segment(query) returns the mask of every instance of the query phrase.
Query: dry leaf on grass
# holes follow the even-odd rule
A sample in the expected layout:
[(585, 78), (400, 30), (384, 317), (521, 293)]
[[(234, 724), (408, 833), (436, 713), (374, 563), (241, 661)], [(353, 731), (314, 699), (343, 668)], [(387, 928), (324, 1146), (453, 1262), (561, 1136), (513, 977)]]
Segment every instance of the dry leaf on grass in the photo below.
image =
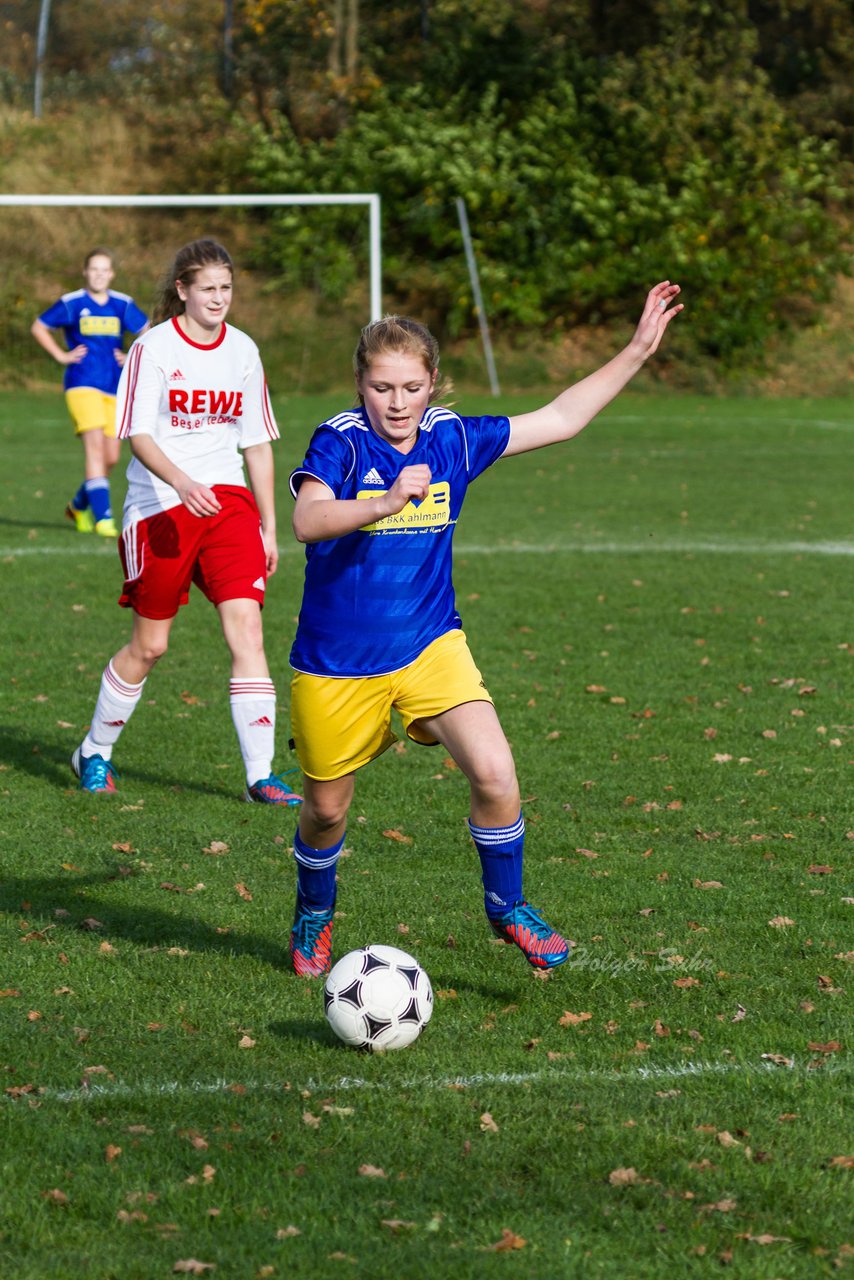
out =
[(64, 1206), (69, 1203), (69, 1197), (59, 1189), (55, 1188), (53, 1189), (41, 1192), (41, 1196), (49, 1202), (57, 1205)]
[(484, 1112), (480, 1117), (480, 1128), (482, 1132), (488, 1132), (495, 1133), (499, 1132), (499, 1127), (489, 1112)]
[(382, 1168), (365, 1163), (359, 1166), (358, 1170), (358, 1174), (363, 1177), (384, 1178), (388, 1176)]
[(591, 1020), (593, 1016), (591, 1012), (584, 1012), (577, 1014), (567, 1010), (559, 1019), (559, 1025), (564, 1026), (575, 1026), (585, 1022)]
[(180, 1273), (194, 1275), (203, 1275), (207, 1272), (212, 1271), (216, 1269), (216, 1264), (203, 1262), (193, 1258), (184, 1260), (180, 1260), (175, 1263), (172, 1269), (173, 1273)]
[(777, 928), (782, 928), (794, 926), (796, 922), (792, 919), (787, 917), (778, 915), (768, 921), (769, 926)]
[(487, 1251), (500, 1252), (519, 1250), (526, 1247), (527, 1241), (507, 1228), (503, 1228), (501, 1240), (492, 1245), (486, 1247)]
[(401, 843), (409, 845), (413, 844), (413, 836), (404, 835), (401, 831), (394, 829), (385, 829), (382, 834), (388, 839)]
[(736, 1239), (743, 1239), (749, 1242), (765, 1245), (777, 1242), (791, 1242), (791, 1238), (764, 1233), (757, 1235), (752, 1235), (748, 1233), (737, 1233)]

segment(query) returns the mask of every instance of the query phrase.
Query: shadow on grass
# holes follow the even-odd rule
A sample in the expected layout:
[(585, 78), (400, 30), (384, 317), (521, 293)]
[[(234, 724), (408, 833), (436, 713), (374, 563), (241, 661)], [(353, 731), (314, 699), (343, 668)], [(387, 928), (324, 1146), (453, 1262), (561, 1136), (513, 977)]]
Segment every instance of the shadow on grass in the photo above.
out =
[[(68, 520), (59, 520), (37, 519), (23, 520), (6, 517), (0, 517), (0, 527), (6, 526), (28, 530), (34, 528), (57, 530), (79, 538), (80, 536)], [(110, 547), (111, 543), (104, 539), (104, 547)]]
[[(77, 781), (70, 767), (71, 754), (78, 744), (78, 738), (60, 745), (27, 737), (18, 730), (8, 726), (0, 726), (0, 758), (22, 772), (62, 790), (77, 789)], [(237, 793), (227, 787), (179, 779), (174, 775), (167, 777), (161, 773), (134, 769), (127, 772), (119, 771), (119, 777), (129, 784), (149, 784), (171, 792), (177, 790), (224, 798), (237, 797)], [(95, 800), (96, 804), (111, 803), (111, 797), (98, 796)], [(80, 797), (85, 802), (92, 800), (91, 796)], [(115, 798), (120, 798), (121, 785)]]
[(325, 1047), (340, 1047), (343, 1051), (348, 1048), (335, 1035), (325, 1021), (298, 1019), (290, 1019), (269, 1023), (267, 1029), (270, 1033), (284, 1040), (302, 1043), (312, 1041)]
[[(108, 870), (103, 872), (72, 876), (35, 878), (4, 878), (0, 883), (0, 910), (16, 920), (40, 918), (50, 923), (40, 926), (33, 924), (31, 945), (58, 943), (86, 931), (99, 939), (121, 938), (138, 945), (153, 948), (182, 947), (194, 952), (215, 952), (227, 955), (251, 957), (279, 970), (290, 971), (290, 959), (287, 947), (255, 934), (239, 931), (221, 933), (203, 921), (138, 904), (117, 903), (114, 896), (99, 898), (97, 890), (101, 886), (115, 886), (123, 881), (130, 883), (134, 877)], [(68, 911), (68, 915), (57, 919), (56, 910)], [(24, 932), (22, 942), (28, 939)]]

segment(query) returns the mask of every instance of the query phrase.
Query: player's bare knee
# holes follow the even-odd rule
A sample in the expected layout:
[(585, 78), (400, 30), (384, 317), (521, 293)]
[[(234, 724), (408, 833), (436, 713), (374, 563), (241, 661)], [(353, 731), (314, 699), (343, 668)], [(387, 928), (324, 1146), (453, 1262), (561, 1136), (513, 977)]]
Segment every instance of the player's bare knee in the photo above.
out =
[(134, 644), (131, 648), (131, 654), (134, 659), (145, 666), (150, 670), (166, 654), (168, 647), (168, 640)]
[(469, 779), (473, 792), (490, 802), (503, 801), (518, 793), (518, 784), (512, 760), (508, 761), (498, 758), (487, 758), (478, 762), (476, 767)]

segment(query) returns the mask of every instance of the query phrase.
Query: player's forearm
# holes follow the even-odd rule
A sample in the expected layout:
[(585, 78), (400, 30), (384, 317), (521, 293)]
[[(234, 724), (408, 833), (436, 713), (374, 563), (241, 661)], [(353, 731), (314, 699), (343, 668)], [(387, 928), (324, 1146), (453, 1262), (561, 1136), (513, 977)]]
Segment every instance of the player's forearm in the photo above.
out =
[(636, 374), (645, 362), (645, 355), (631, 342), (626, 348), (597, 370), (561, 393), (550, 403), (535, 412), (514, 418), (506, 456), (574, 438), (609, 404)]
[(298, 541), (302, 543), (313, 543), (345, 536), (386, 516), (389, 512), (383, 500), (386, 495), (379, 495), (375, 498), (357, 499), (316, 499), (302, 504), (298, 499), (293, 518), (293, 530)]
[(274, 493), (274, 463), (272, 446), (267, 443), (248, 447), (244, 452), (244, 459), (250, 483), (259, 511), (263, 531), (273, 534), (276, 529), (275, 498)]
[(59, 345), (50, 330), (40, 320), (35, 320), (31, 327), (31, 334), (39, 345), (58, 363), (63, 364), (66, 353)]
[(155, 476), (179, 492), (192, 481), (191, 477), (169, 459), (151, 436), (144, 434), (137, 434), (130, 437), (130, 445), (132, 453)]

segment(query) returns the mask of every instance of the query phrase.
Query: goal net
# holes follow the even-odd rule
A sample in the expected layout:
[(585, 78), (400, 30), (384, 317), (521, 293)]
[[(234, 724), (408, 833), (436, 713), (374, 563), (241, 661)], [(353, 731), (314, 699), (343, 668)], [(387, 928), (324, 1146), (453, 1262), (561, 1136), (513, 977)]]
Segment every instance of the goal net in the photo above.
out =
[(0, 195), (0, 388), (57, 385), (62, 373), (29, 334), (32, 321), (61, 295), (81, 286), (83, 259), (90, 249), (101, 246), (114, 253), (116, 272), (112, 287), (131, 295), (149, 315), (158, 283), (180, 245), (205, 235), (225, 244), (236, 264), (235, 297), (231, 315), (234, 324), (250, 333), (261, 349), (268, 378), (274, 393), (322, 391), (348, 385), (350, 360), (360, 326), (382, 314), (380, 196), (369, 194), (174, 195)]

